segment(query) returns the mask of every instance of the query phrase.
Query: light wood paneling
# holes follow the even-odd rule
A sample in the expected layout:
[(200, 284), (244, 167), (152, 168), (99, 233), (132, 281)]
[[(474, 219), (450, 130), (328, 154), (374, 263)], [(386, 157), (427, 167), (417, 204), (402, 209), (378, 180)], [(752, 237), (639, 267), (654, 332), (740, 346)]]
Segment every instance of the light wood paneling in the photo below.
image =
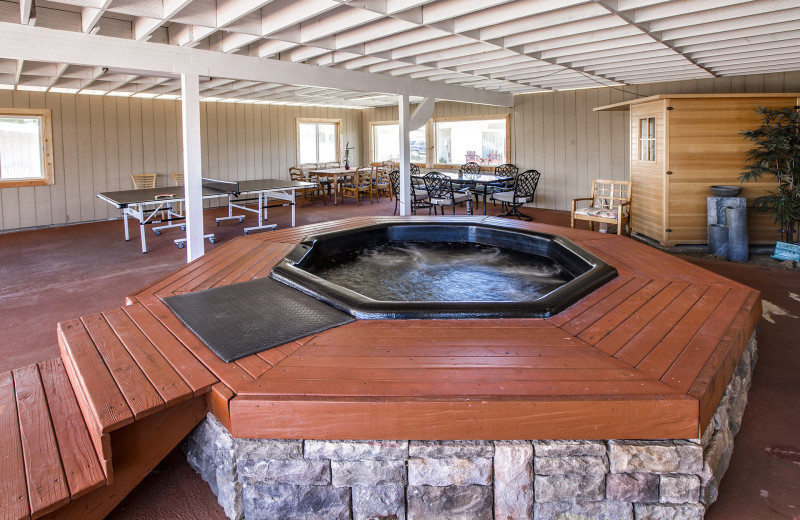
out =
[[(631, 157), (630, 173), (633, 193), (631, 207), (631, 227), (634, 232), (641, 233), (662, 241), (666, 238), (663, 231), (666, 227), (666, 218), (664, 213), (665, 201), (665, 141), (663, 137), (665, 133), (665, 101), (656, 101), (633, 106), (630, 113), (629, 146)], [(655, 161), (641, 161), (638, 156), (639, 120), (645, 118), (655, 117), (656, 123), (656, 156)]]

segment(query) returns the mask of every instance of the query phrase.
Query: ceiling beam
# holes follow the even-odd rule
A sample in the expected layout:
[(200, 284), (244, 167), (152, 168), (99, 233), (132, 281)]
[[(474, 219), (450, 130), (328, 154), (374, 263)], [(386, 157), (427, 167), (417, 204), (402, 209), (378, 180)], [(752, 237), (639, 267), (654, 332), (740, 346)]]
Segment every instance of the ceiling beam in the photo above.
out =
[(108, 8), (111, 4), (113, 0), (103, 0), (98, 7), (83, 7), (81, 13), (82, 29), (84, 33), (91, 33), (95, 28), (100, 19), (105, 13)]
[(698, 68), (715, 77), (719, 76), (711, 70), (705, 67), (684, 53), (670, 41), (665, 41), (661, 33), (657, 31), (652, 31), (648, 22), (637, 22), (631, 11), (622, 11), (618, 9), (617, 0), (593, 0), (599, 5), (605, 8), (612, 14), (617, 16), (629, 24), (637, 28), (649, 36), (655, 41), (667, 47), (676, 53), (681, 55), (688, 61)]
[(20, 14), (21, 24), (26, 25), (31, 24), (35, 24), (36, 16), (36, 8), (34, 0), (20, 0)]
[(405, 94), (449, 100), (512, 107), (514, 103), (512, 95), (462, 87), (341, 69), (274, 60), (268, 60), (233, 54), (226, 54), (198, 49), (94, 35), (85, 34), (0, 22), (0, 56), (21, 60), (68, 63), (88, 66), (122, 68), (154, 73), (191, 74), (263, 82), (273, 82), (278, 78), (286, 84), (394, 94)]

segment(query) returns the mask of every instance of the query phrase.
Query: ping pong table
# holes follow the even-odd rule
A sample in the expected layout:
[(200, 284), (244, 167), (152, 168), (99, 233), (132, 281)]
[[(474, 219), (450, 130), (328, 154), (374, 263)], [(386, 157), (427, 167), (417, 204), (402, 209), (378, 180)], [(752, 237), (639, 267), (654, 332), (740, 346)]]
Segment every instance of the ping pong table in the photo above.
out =
[[(236, 219), (242, 223), (246, 215), (233, 213), (234, 209), (258, 214), (258, 225), (244, 228), (245, 235), (251, 231), (276, 228), (276, 224), (265, 224), (268, 208), (282, 206), (291, 206), (291, 225), (295, 227), (295, 190), (316, 186), (312, 183), (278, 179), (267, 179), (236, 181), (227, 181), (203, 178), (203, 199), (227, 197), (228, 216), (215, 219), (218, 225), (224, 220)], [(130, 240), (128, 217), (139, 220), (142, 252), (147, 253), (145, 225), (154, 225), (153, 230), (155, 235), (160, 235), (162, 230), (177, 227), (185, 230), (185, 216), (176, 209), (179, 203), (185, 201), (184, 186), (172, 186), (144, 189), (125, 190), (112, 192), (98, 193), (97, 197), (122, 210), (124, 226), (125, 240)], [(185, 246), (186, 238), (174, 239), (175, 244), (180, 248)], [(205, 234), (204, 237), (214, 244), (214, 234)], [(270, 204), (269, 199), (280, 200), (278, 204)], [(255, 208), (246, 205), (257, 204)]]

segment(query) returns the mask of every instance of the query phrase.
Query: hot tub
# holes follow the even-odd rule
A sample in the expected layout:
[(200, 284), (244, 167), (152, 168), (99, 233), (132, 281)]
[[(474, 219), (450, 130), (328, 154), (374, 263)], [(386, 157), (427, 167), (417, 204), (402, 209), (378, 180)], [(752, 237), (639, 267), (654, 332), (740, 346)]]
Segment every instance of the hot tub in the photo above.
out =
[(330, 304), (360, 319), (504, 318), (545, 318), (554, 315), (616, 276), (615, 269), (569, 240), (557, 235), (480, 223), (395, 222), (379, 224), (309, 236), (295, 247), (271, 272), (271, 277)]

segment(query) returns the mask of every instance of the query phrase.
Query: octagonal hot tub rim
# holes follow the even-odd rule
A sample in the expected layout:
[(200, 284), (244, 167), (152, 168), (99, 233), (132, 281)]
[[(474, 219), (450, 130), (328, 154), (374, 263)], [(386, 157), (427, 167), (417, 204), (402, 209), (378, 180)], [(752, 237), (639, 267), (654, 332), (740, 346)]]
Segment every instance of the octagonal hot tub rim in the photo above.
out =
[[(319, 300), (324, 301), (358, 319), (497, 319), (549, 318), (564, 310), (618, 275), (615, 268), (565, 237), (555, 234), (526, 230), (495, 224), (466, 222), (444, 223), (438, 222), (385, 222), (306, 236), (270, 272), (270, 277)], [(563, 285), (536, 299), (524, 302), (500, 301), (476, 301), (454, 302), (422, 301), (386, 301), (369, 298), (357, 292), (320, 278), (301, 267), (309, 258), (315, 248), (326, 240), (352, 235), (357, 231), (361, 234), (394, 228), (439, 228), (452, 231), (456, 228), (469, 229), (470, 238), (475, 238), (475, 229), (493, 230), (516, 236), (535, 237), (557, 245), (584, 262), (589, 268)], [(367, 242), (359, 247), (371, 245)]]

